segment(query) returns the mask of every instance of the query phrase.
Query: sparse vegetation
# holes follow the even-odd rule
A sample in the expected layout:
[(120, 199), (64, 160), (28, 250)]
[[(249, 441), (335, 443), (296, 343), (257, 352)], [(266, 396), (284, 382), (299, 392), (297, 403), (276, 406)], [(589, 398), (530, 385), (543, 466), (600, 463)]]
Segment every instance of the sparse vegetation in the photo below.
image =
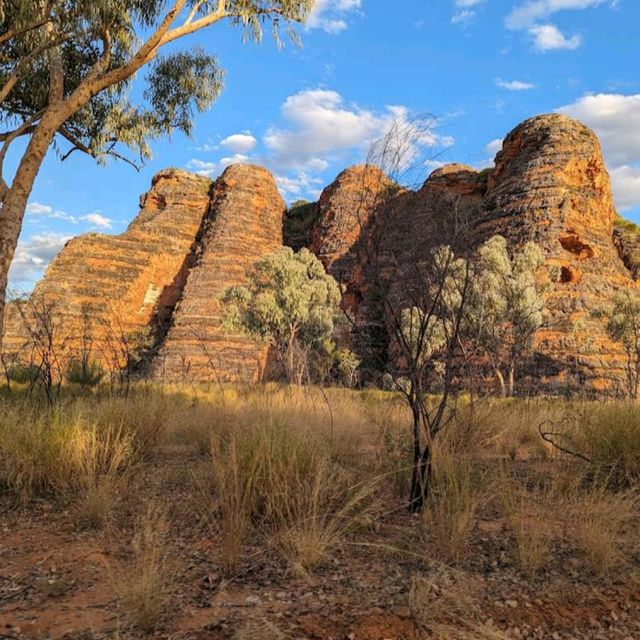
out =
[[(86, 597), (112, 602), (122, 637), (190, 624), (179, 606), (193, 598), (211, 605), (250, 598), (251, 608), (239, 607), (228, 620), (229, 637), (301, 637), (304, 615), (277, 617), (266, 605), (276, 593), (279, 610), (299, 611), (303, 606), (331, 607), (347, 602), (358, 611), (377, 591), (390, 611), (406, 606), (411, 618), (398, 618), (434, 638), (509, 638), (503, 624), (487, 620), (496, 600), (553, 598), (552, 586), (570, 577), (576, 595), (588, 599), (593, 590), (608, 589), (611, 581), (638, 571), (634, 531), (640, 514), (635, 470), (640, 457), (635, 428), (640, 412), (634, 405), (538, 400), (460, 398), (446, 430), (434, 448), (431, 489), (422, 513), (413, 517), (402, 500), (409, 482), (407, 408), (399, 392), (268, 385), (249, 387), (133, 387), (128, 398), (110, 395), (108, 385), (80, 393), (77, 388), (64, 388), (57, 406), (34, 405), (23, 388), (8, 396), (0, 411), (0, 502), (12, 530), (27, 530), (25, 541), (43, 535), (56, 557), (57, 573), (32, 578), (58, 605), (74, 592), (67, 574), (84, 566), (72, 553), (65, 564), (66, 545), (76, 536), (89, 557), (106, 555), (88, 577), (97, 588)], [(594, 464), (564, 453), (541, 439), (537, 426), (546, 419), (562, 424), (563, 444), (597, 460)], [(517, 620), (521, 605), (503, 604), (502, 614)], [(620, 433), (621, 449), (609, 443), (608, 432)], [(321, 593), (323, 600), (299, 596), (297, 591)]]

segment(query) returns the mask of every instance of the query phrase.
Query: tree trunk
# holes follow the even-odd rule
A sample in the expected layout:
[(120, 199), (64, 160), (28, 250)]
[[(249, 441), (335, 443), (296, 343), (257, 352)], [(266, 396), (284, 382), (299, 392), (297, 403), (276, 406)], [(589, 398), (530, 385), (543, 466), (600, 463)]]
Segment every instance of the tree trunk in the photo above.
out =
[(499, 369), (495, 369), (495, 374), (499, 381), (501, 389), (501, 393), (502, 397), (506, 397), (507, 396), (507, 392), (506, 385), (504, 377), (502, 373)]
[(2, 346), (8, 275), (15, 252), (22, 226), (25, 210), (37, 175), (51, 143), (59, 126), (64, 122), (64, 116), (55, 112), (50, 115), (45, 115), (40, 124), (32, 135), (26, 150), (19, 164), (10, 188), (5, 190), (1, 201), (0, 216), (0, 351)]
[(295, 376), (295, 356), (294, 349), (295, 337), (295, 333), (291, 332), (288, 338), (287, 345), (286, 361), (287, 361), (286, 367), (287, 381), (290, 385), (294, 382)]
[(429, 442), (422, 448), (420, 435), (421, 431), (421, 426), (420, 411), (418, 405), (412, 403), (413, 427), (413, 457), (411, 487), (410, 494), (409, 507), (410, 513), (417, 513), (423, 510), (429, 487), (431, 461)]
[(511, 363), (509, 370), (509, 376), (508, 380), (509, 386), (509, 397), (513, 397), (514, 395), (515, 379), (515, 363)]

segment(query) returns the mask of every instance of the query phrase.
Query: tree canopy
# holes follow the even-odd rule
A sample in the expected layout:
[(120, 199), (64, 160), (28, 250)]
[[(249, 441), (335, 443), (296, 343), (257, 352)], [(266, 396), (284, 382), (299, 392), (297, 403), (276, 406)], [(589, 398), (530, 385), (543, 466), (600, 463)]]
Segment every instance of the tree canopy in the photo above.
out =
[[(280, 20), (288, 23), (304, 21), (314, 0), (65, 0), (0, 0), (0, 122), (4, 129), (2, 141), (6, 144), (13, 136), (29, 135), (51, 106), (58, 102), (77, 102), (56, 132), (72, 146), (62, 145), (59, 150), (64, 158), (68, 153), (65, 148), (81, 150), (101, 159), (108, 155), (122, 156), (117, 150), (119, 145), (129, 146), (142, 161), (149, 156), (148, 140), (178, 130), (188, 134), (192, 131), (194, 112), (208, 108), (221, 91), (224, 75), (214, 55), (198, 48), (161, 54), (162, 48), (184, 36), (224, 19), (241, 28), (248, 39), (260, 40), (265, 23), (269, 22), (278, 40)], [(148, 68), (140, 100), (134, 100), (130, 92), (130, 85), (136, 71), (146, 64)], [(83, 89), (88, 90), (87, 98), (78, 99)]]
[(321, 262), (306, 248), (295, 254), (291, 248), (285, 247), (258, 260), (248, 273), (248, 285), (230, 287), (224, 292), (222, 300), (226, 308), (226, 322), (229, 327), (240, 330), (275, 347), (285, 357), (290, 381), (300, 376), (300, 367), (304, 365), (296, 356), (296, 352), (304, 356), (310, 350), (323, 348), (325, 342), (332, 337), (341, 296), (337, 283), (325, 270)]

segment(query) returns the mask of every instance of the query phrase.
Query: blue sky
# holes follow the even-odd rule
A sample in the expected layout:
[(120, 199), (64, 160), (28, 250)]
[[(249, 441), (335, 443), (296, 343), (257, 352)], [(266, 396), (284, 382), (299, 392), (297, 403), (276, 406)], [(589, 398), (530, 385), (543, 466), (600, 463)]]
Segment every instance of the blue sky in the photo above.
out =
[(233, 161), (262, 163), (274, 171), (285, 200), (311, 199), (347, 165), (363, 160), (372, 140), (384, 134), (392, 122), (411, 123), (416, 113), (432, 115), (434, 128), (416, 137), (415, 158), (425, 176), (440, 162), (457, 161), (480, 167), (490, 166), (503, 137), (520, 121), (539, 113), (561, 110), (593, 127), (601, 137), (619, 210), (627, 217), (640, 222), (640, 41), (637, 36), (640, 14), (639, 0), (401, 0), (319, 0), (308, 26), (301, 29), (302, 49), (288, 44), (280, 51), (266, 33), (263, 44), (242, 44), (242, 32), (222, 23), (183, 42), (181, 46), (201, 45), (217, 55), (226, 75), (224, 92), (210, 111), (198, 115), (192, 139), (180, 135), (152, 144), (154, 158), (138, 174), (126, 164), (99, 165), (77, 153), (61, 164), (51, 152), (39, 175), (31, 199), (11, 277), (12, 288), (28, 290), (69, 237), (91, 231), (120, 234), (138, 211), (138, 196), (149, 188), (152, 174), (169, 165), (215, 176)]

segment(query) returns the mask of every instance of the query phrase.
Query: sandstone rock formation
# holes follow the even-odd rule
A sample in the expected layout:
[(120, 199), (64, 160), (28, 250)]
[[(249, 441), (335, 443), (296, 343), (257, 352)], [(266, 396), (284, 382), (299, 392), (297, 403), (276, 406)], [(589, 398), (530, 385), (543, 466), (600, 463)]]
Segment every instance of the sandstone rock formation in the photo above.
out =
[(596, 392), (615, 392), (624, 377), (624, 355), (620, 346), (608, 340), (602, 321), (594, 318), (593, 312), (603, 309), (614, 294), (621, 289), (635, 286), (633, 277), (620, 258), (614, 243), (614, 223), (617, 217), (613, 203), (609, 179), (598, 140), (594, 133), (582, 124), (562, 115), (555, 114), (535, 117), (522, 123), (507, 136), (489, 179), (487, 193), (482, 204), (481, 218), (475, 229), (476, 243), (498, 232), (506, 237), (515, 248), (527, 240), (534, 240), (544, 248), (548, 263), (559, 271), (559, 282), (551, 287), (547, 296), (548, 317), (536, 340), (537, 364), (529, 372), (543, 388), (561, 390), (571, 386)]
[(351, 315), (352, 325), (349, 340), (351, 346), (364, 361), (363, 368), (373, 374), (382, 367), (387, 357), (389, 318), (385, 306), (392, 305), (397, 308), (407, 304), (408, 288), (413, 268), (428, 257), (432, 248), (438, 244), (451, 243), (455, 235), (463, 243), (463, 233), (477, 216), (486, 189), (487, 175), (460, 164), (452, 164), (434, 171), (422, 187), (415, 192), (399, 187), (375, 167), (356, 166), (343, 171), (330, 186), (325, 189), (319, 201), (319, 219), (313, 232), (310, 247), (324, 263), (328, 270), (343, 286), (343, 307)]
[[(219, 296), (227, 286), (244, 283), (245, 271), (257, 258), (280, 247), (283, 241), (298, 248), (308, 246), (343, 287), (343, 306), (353, 323), (344, 338), (364, 359), (365, 367), (375, 374), (390, 356), (389, 329), (393, 322), (388, 305), (399, 309), (411, 303), (415, 275), (437, 244), (452, 244), (457, 252), (468, 252), (495, 233), (506, 237), (513, 251), (530, 239), (540, 244), (559, 278), (546, 291), (548, 312), (544, 328), (536, 336), (535, 357), (519, 371), (529, 390), (559, 392), (571, 390), (614, 394), (624, 387), (625, 359), (621, 345), (611, 342), (595, 312), (604, 308), (617, 291), (636, 287), (640, 268), (640, 229), (617, 217), (598, 139), (588, 128), (562, 115), (544, 115), (525, 121), (507, 136), (492, 169), (479, 172), (462, 164), (447, 165), (433, 172), (417, 191), (401, 188), (373, 166), (355, 166), (344, 171), (323, 192), (318, 203), (307, 203), (286, 212), (272, 176), (265, 169), (244, 165), (230, 166), (216, 182), (173, 169), (158, 173), (148, 194), (142, 198), (140, 214), (120, 237), (91, 234), (71, 240), (51, 265), (30, 299), (45, 298), (55, 304), (67, 349), (78, 349), (90, 317), (92, 338), (106, 358), (110, 333), (147, 332), (153, 337), (154, 375), (173, 380), (260, 380), (265, 369), (266, 349), (224, 328)], [(9, 306), (3, 350), (15, 353), (30, 341), (17, 307)]]
[[(30, 347), (29, 328), (40, 330), (41, 321), (32, 317), (34, 310), (50, 309), (55, 328), (55, 346), (60, 359), (80, 349), (88, 334), (93, 357), (109, 364), (120, 364), (123, 357), (121, 339), (137, 331), (145, 330), (154, 333), (167, 323), (182, 289), (190, 263), (193, 244), (209, 206), (212, 183), (209, 179), (171, 168), (160, 172), (153, 178), (151, 190), (141, 198), (139, 214), (122, 235), (88, 234), (73, 238), (53, 261), (20, 313), (17, 304), (11, 304), (7, 316), (3, 347), (5, 353), (23, 352), (23, 356), (28, 360)], [(31, 318), (23, 319), (24, 313)]]
[(40, 345), (34, 345), (33, 330), (42, 331), (43, 311), (56, 337), (52, 346), (58, 369), (85, 350), (88, 341), (92, 357), (112, 372), (130, 359), (130, 351), (143, 347), (156, 375), (172, 379), (222, 380), (231, 379), (256, 380), (266, 364), (266, 349), (241, 336), (231, 334), (222, 327), (222, 315), (217, 296), (228, 286), (244, 282), (245, 270), (259, 257), (281, 246), (284, 205), (271, 175), (264, 168), (236, 165), (228, 168), (216, 182), (179, 170), (163, 170), (154, 177), (151, 190), (141, 198), (141, 211), (123, 234), (116, 236), (89, 234), (72, 239), (52, 262), (26, 303), (9, 305), (2, 351), (12, 359), (17, 353), (23, 362), (39, 358)]
[(180, 300), (176, 308), (169, 331), (158, 355), (154, 368), (156, 375), (172, 380), (194, 379), (199, 380), (236, 380), (255, 381), (261, 378), (266, 363), (267, 351), (246, 337), (231, 334), (223, 326), (223, 314), (218, 297), (226, 287), (245, 282), (245, 271), (261, 256), (272, 252), (282, 245), (282, 221), (285, 210), (285, 204), (278, 192), (274, 178), (265, 168), (246, 165), (233, 165), (216, 181), (209, 213), (198, 240), (195, 261), (190, 271)]
[[(609, 179), (597, 138), (587, 127), (562, 115), (543, 115), (527, 120), (506, 137), (494, 169), (480, 172), (456, 163), (434, 171), (419, 191), (386, 189), (374, 199), (356, 197), (363, 169), (356, 167), (342, 173), (323, 193), (311, 247), (334, 273), (346, 283), (347, 301), (355, 322), (350, 344), (374, 369), (388, 357), (389, 308), (407, 306), (416, 292), (411, 285), (417, 267), (437, 244), (451, 244), (460, 252), (468, 251), (496, 233), (506, 237), (514, 251), (529, 239), (541, 244), (548, 262), (559, 274), (559, 281), (547, 291), (548, 313), (544, 329), (536, 336), (536, 356), (520, 374), (528, 378), (528, 389), (556, 392), (572, 389), (596, 393), (617, 393), (624, 385), (624, 356), (621, 346), (608, 340), (602, 321), (593, 317), (593, 312), (603, 309), (616, 291), (635, 284), (640, 244), (638, 232), (618, 221), (612, 200)], [(341, 233), (356, 204), (361, 204), (366, 231)]]
[(372, 213), (386, 198), (388, 192), (393, 186), (392, 181), (379, 169), (373, 166), (360, 165), (349, 168), (340, 173), (332, 184), (325, 188), (318, 203), (318, 220), (313, 230), (309, 249), (316, 254), (330, 274), (340, 283), (349, 283), (356, 260), (354, 248), (362, 236), (369, 231)]

